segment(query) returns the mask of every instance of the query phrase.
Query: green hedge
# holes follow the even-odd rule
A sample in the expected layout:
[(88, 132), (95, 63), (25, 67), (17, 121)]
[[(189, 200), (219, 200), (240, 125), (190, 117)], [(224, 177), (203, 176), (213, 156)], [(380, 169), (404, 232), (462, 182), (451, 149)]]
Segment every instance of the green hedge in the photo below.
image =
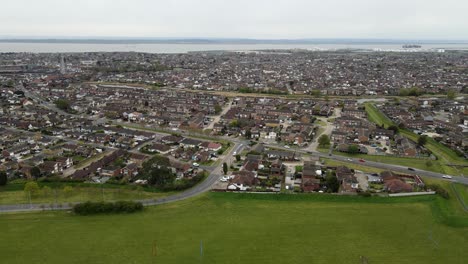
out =
[(119, 201), (115, 202), (87, 202), (74, 205), (72, 210), (75, 214), (82, 215), (102, 214), (119, 213), (132, 213), (144, 210), (143, 209), (143, 205), (141, 202), (127, 201)]
[(449, 197), (449, 194), (447, 190), (442, 187), (441, 185), (435, 184), (429, 184), (425, 187), (428, 189), (430, 189), (434, 191), (442, 197), (446, 199), (450, 198)]

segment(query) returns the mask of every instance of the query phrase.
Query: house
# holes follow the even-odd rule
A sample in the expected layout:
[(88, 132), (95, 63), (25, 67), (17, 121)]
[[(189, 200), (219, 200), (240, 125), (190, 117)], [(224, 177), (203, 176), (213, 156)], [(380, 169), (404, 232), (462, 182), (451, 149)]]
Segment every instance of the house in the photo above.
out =
[(166, 136), (162, 138), (161, 137), (161, 141), (165, 144), (169, 144), (169, 145), (181, 143), (180, 142), (185, 139), (184, 138), (179, 136), (171, 135), (167, 136)]
[(185, 177), (188, 173), (190, 169), (190, 164), (186, 163), (184, 163), (176, 161), (171, 161), (171, 167), (174, 168), (175, 172), (176, 173), (178, 177)]
[(380, 173), (380, 175), (383, 180), (384, 184), (384, 190), (391, 193), (410, 192), (413, 190), (413, 186), (405, 181), (405, 178), (410, 178), (410, 180), (416, 184), (421, 186), (422, 180), (413, 178), (412, 176), (406, 177), (403, 175), (396, 174), (390, 171), (385, 171)]
[(142, 164), (148, 157), (148, 156), (142, 154), (132, 153), (131, 152), (129, 159), (130, 162), (133, 162), (138, 164)]
[(302, 180), (301, 187), (304, 192), (312, 192), (319, 191), (320, 189), (320, 179), (315, 178), (311, 177), (308, 177), (304, 178), (303, 176)]
[(66, 169), (71, 167), (73, 164), (73, 159), (69, 157), (59, 157), (55, 159), (57, 160), (56, 161), (60, 163), (62, 165), (62, 169)]
[(215, 152), (216, 152), (222, 149), (222, 144), (213, 142), (204, 142), (200, 144), (200, 147), (208, 151)]
[(147, 151), (151, 152), (152, 153), (157, 153), (155, 152), (162, 154), (168, 154), (170, 152), (171, 148), (168, 146), (163, 144), (157, 143), (155, 143), (147, 147)]
[(319, 191), (320, 189), (320, 177), (322, 177), (322, 172), (321, 168), (315, 165), (315, 161), (305, 161), (304, 164), (302, 174), (302, 180), (301, 187), (304, 192), (310, 192)]
[(335, 172), (337, 178), (341, 185), (341, 192), (356, 192), (359, 187), (358, 181), (357, 180), (352, 170), (345, 166), (341, 166), (337, 167)]
[(129, 164), (125, 167), (122, 170), (122, 174), (123, 176), (127, 176), (132, 178), (138, 175), (138, 165), (134, 163), (130, 163), (132, 164)]
[(193, 148), (197, 147), (201, 145), (202, 141), (194, 139), (189, 138), (185, 138), (181, 141), (180, 142), (180, 146), (181, 146), (185, 148)]
[(284, 166), (281, 160), (277, 159), (273, 161), (272, 160), (271, 167), (271, 175), (277, 177), (282, 175), (284, 171)]
[(233, 172), (233, 177), (230, 181), (228, 185), (227, 189), (233, 191), (237, 190), (241, 191), (245, 191), (250, 189), (257, 185), (260, 181), (256, 178), (254, 173), (249, 171), (239, 171), (237, 172)]
[(384, 181), (384, 190), (389, 192), (392, 193), (411, 192), (413, 189), (411, 185), (402, 181), (403, 180), (397, 179), (389, 179), (391, 180)]
[(39, 166), (40, 170), (42, 173), (47, 175), (50, 174), (57, 174), (62, 172), (63, 171), (63, 167), (61, 163), (56, 161), (45, 161), (44, 163)]
[(322, 171), (320, 167), (315, 165), (316, 164), (315, 161), (305, 161), (304, 164), (302, 173), (302, 177), (309, 178), (322, 177)]
[(278, 150), (268, 150), (267, 152), (266, 150), (267, 157), (270, 159), (280, 159), (284, 161), (288, 161), (299, 160), (300, 157), (298, 153)]

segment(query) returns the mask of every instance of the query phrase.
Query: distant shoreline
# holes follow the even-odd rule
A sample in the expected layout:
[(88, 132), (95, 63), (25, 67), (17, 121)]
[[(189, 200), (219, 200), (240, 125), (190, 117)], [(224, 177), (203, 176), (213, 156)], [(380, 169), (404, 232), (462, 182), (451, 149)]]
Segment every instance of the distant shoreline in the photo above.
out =
[(428, 44), (468, 44), (468, 40), (406, 40), (368, 39), (263, 39), (208, 39), (189, 38), (173, 39), (162, 39), (128, 38), (117, 39), (95, 38), (42, 38), (38, 39), (32, 38), (0, 38), (0, 43), (33, 43), (68, 44), (193, 44), (240, 44), (238, 45), (246, 44), (250, 45), (255, 44), (276, 44), (280, 45), (291, 44), (334, 44), (357, 45), (374, 45), (417, 44), (421, 45)]

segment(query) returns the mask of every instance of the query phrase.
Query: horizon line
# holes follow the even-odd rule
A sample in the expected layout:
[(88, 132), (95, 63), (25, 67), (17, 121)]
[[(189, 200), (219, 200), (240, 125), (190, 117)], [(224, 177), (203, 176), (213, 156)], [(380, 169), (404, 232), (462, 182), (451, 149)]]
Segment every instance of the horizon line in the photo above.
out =
[(210, 44), (208, 43), (219, 44), (233, 43), (242, 44), (253, 44), (257, 43), (266, 44), (302, 44), (332, 44), (336, 43), (343, 44), (405, 44), (409, 43), (414, 44), (464, 44), (468, 43), (468, 39), (436, 39), (424, 38), (426, 39), (408, 38), (264, 38), (208, 37), (130, 37), (108, 36), (16, 36), (0, 35), (0, 42), (18, 43), (25, 42), (39, 42), (46, 43), (50, 42), (59, 43), (81, 43), (85, 42), (104, 43), (120, 42), (121, 43), (129, 42), (133, 44), (143, 43), (179, 43), (184, 44), (197, 43)]

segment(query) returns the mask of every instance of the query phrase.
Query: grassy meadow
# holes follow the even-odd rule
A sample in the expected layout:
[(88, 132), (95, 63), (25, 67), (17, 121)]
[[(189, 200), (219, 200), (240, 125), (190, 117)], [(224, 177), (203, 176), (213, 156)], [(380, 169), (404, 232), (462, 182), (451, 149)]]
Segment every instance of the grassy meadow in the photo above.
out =
[(372, 198), (329, 195), (307, 195), (208, 193), (192, 199), (169, 204), (146, 208), (144, 212), (128, 215), (76, 216), (68, 212), (45, 212), (0, 215), (0, 229), (2, 240), (0, 251), (3, 263), (300, 263), (464, 263), (468, 257), (468, 214), (462, 211), (456, 199), (445, 200), (436, 196), (396, 198), (370, 197)]

